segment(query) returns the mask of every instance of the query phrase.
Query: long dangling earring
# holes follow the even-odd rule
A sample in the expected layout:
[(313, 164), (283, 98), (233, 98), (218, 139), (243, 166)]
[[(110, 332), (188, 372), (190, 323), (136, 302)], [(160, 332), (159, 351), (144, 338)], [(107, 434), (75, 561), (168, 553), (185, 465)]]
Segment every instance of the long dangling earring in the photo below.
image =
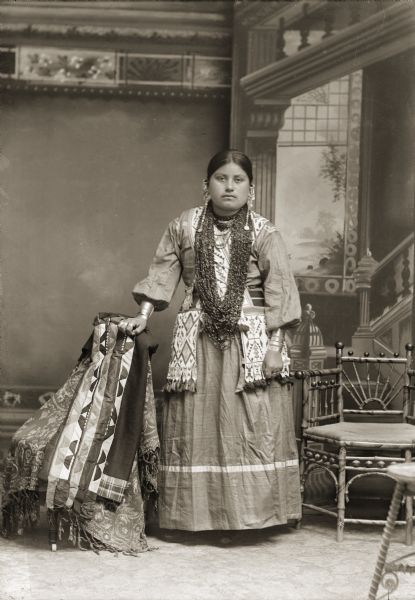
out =
[(203, 179), (202, 184), (202, 189), (204, 201), (205, 201), (203, 211), (201, 217), (199, 221), (199, 225), (197, 230), (199, 233), (202, 231), (203, 225), (205, 218), (208, 204), (211, 198), (208, 189), (208, 181), (207, 179)]
[(255, 187), (253, 183), (250, 187), (249, 191), (248, 200), (250, 210), (252, 211), (254, 207), (255, 201)]
[(203, 197), (205, 201), (205, 205), (207, 204), (210, 199), (210, 196), (208, 188), (208, 181), (207, 179), (203, 179), (202, 183), (202, 187)]
[(250, 231), (249, 222), (250, 214), (251, 214), (255, 200), (255, 186), (252, 184), (250, 187), (248, 197), (248, 208), (246, 218), (246, 222), (244, 228), (246, 231)]

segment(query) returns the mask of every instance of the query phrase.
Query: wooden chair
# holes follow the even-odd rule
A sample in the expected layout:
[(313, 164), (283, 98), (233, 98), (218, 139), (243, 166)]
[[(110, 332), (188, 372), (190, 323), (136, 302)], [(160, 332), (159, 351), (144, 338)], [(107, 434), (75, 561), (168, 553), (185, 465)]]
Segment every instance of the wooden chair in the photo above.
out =
[[(354, 356), (353, 351), (343, 354), (344, 345), (340, 341), (336, 345), (336, 368), (300, 372), (295, 375), (303, 381), (303, 408), (301, 454), (300, 458), (303, 502), (303, 506), (334, 517), (337, 521), (337, 540), (342, 542), (345, 523), (370, 524), (386, 524), (384, 519), (345, 518), (345, 511), (351, 485), (365, 478), (377, 476), (391, 478), (387, 470), (390, 465), (414, 462), (415, 438), (415, 371), (411, 368), (413, 344), (406, 344), (406, 357), (386, 357), (382, 354), (371, 358), (367, 352), (361, 357)], [(325, 471), (333, 481), (336, 494), (336, 506), (327, 508), (316, 504), (304, 502), (309, 475), (316, 469)], [(413, 496), (406, 496), (405, 519), (396, 523), (406, 525), (406, 544), (413, 544)]]

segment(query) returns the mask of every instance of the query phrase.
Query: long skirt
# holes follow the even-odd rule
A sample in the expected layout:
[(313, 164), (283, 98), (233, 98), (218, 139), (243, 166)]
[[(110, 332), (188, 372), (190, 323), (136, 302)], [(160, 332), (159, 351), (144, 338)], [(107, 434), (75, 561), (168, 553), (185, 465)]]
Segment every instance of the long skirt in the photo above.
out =
[(241, 375), (241, 353), (239, 339), (235, 338), (224, 352), (216, 348), (205, 334), (198, 338), (197, 355), (198, 367), (196, 392), (171, 393), (166, 400), (163, 411), (160, 472), (159, 477), (159, 523), (162, 528), (188, 530), (234, 530), (263, 528), (286, 523), (301, 518), (301, 504), (298, 457), (294, 428), (291, 393), (289, 387), (274, 381), (265, 389), (259, 388), (249, 392), (236, 390), (243, 386)]

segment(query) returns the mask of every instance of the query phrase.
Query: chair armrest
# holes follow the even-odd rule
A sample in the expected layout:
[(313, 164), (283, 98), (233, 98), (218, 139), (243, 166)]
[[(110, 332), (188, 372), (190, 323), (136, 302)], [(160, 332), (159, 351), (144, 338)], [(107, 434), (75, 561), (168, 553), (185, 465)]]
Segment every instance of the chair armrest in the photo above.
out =
[(298, 379), (303, 379), (319, 377), (331, 376), (331, 375), (335, 376), (342, 372), (341, 367), (334, 367), (329, 369), (309, 370), (304, 370), (293, 372), (294, 376)]
[(339, 399), (338, 395), (339, 381), (338, 375), (342, 372), (341, 366), (328, 369), (308, 370), (296, 371), (295, 378), (302, 381), (302, 396), (303, 412), (302, 427), (305, 428), (331, 422), (338, 420), (340, 414), (339, 409)]

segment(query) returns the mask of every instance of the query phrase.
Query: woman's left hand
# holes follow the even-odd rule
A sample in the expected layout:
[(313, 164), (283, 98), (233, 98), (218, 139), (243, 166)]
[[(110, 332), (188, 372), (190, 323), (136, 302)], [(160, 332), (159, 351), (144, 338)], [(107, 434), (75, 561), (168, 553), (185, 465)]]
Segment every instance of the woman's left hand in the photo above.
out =
[(266, 379), (270, 379), (281, 371), (283, 367), (282, 357), (280, 352), (276, 350), (268, 349), (265, 355), (262, 367)]

